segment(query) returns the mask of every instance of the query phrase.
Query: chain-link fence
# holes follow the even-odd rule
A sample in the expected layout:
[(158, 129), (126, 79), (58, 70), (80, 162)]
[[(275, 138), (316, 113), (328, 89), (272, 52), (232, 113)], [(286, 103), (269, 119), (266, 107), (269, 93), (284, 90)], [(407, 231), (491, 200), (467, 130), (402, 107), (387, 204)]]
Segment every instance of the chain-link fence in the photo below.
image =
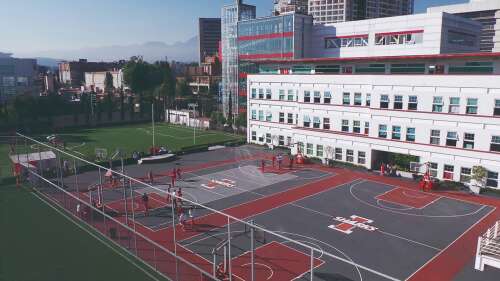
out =
[(75, 218), (97, 230), (111, 242), (121, 247), (170, 280), (253, 280), (314, 280), (316, 269), (324, 263), (322, 256), (341, 264), (368, 271), (384, 280), (398, 280), (327, 252), (303, 242), (291, 239), (283, 234), (267, 230), (251, 221), (238, 219), (255, 215), (256, 210), (241, 208), (228, 209), (224, 212), (218, 211), (172, 191), (169, 184), (161, 186), (153, 184), (153, 177), (148, 178), (132, 177), (128, 175), (127, 166), (122, 164), (115, 168), (101, 166), (18, 133), (11, 156), (19, 179), (30, 184), (37, 191), (51, 202), (63, 208)]

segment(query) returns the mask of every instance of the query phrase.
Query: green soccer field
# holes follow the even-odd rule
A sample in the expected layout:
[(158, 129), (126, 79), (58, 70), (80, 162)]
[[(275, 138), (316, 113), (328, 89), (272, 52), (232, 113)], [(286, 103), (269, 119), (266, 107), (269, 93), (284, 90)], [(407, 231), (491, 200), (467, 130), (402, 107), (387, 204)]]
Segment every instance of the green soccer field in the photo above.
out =
[(92, 231), (94, 237), (76, 224), (44, 203), (31, 192), (23, 188), (19, 189), (11, 185), (0, 185), (0, 228), (2, 232), (2, 238), (0, 242), (0, 280), (31, 281), (40, 281), (44, 280), (57, 281), (83, 281), (106, 280), (135, 281), (139, 280), (150, 281), (161, 281), (165, 280), (150, 269), (122, 250), (117, 248)]
[[(93, 128), (94, 129), (75, 129), (63, 131), (57, 134), (66, 144), (66, 148), (77, 155), (84, 156), (92, 160), (96, 157), (96, 149), (106, 149), (109, 158), (118, 149), (124, 152), (129, 158), (133, 151), (148, 153), (153, 141), (152, 127), (151, 124), (140, 124), (138, 125), (133, 125)], [(174, 151), (178, 151), (194, 145), (206, 145), (244, 139), (244, 137), (217, 131), (201, 130), (197, 129), (194, 137), (193, 129), (179, 126), (169, 125), (163, 123), (155, 124), (155, 145), (159, 147), (162, 146)], [(43, 140), (46, 136), (39, 136), (38, 139)]]

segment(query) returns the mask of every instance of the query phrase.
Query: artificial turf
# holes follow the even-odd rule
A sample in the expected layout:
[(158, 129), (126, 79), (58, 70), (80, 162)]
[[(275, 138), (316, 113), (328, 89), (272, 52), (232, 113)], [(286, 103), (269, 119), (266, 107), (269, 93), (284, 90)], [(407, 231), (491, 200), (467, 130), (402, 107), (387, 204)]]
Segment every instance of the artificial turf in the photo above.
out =
[[(155, 280), (164, 280), (128, 254), (112, 245), (108, 247), (48, 206), (27, 189), (4, 184), (0, 188), (0, 280), (11, 281), (77, 281), (118, 280), (122, 281)], [(138, 266), (151, 273), (156, 279), (149, 276), (137, 267)], [(120, 252), (130, 260), (128, 260), (118, 254), (115, 250)], [(133, 261), (137, 266), (129, 262)]]
[[(95, 149), (100, 148), (106, 149), (109, 157), (118, 149), (119, 149), (129, 157), (133, 151), (148, 153), (153, 141), (152, 130), (152, 124), (143, 124), (127, 125), (108, 127), (103, 127), (88, 129), (75, 129), (67, 130), (56, 133), (65, 144), (67, 149), (71, 151), (76, 155), (83, 156), (90, 160), (94, 160), (96, 154)], [(192, 128), (170, 125), (163, 123), (159, 123), (155, 125), (155, 145), (159, 147), (163, 146), (175, 152), (194, 145), (206, 145), (244, 139), (244, 137), (223, 132), (217, 131), (197, 129), (194, 133)], [(38, 140), (44, 140), (46, 136), (38, 136)]]

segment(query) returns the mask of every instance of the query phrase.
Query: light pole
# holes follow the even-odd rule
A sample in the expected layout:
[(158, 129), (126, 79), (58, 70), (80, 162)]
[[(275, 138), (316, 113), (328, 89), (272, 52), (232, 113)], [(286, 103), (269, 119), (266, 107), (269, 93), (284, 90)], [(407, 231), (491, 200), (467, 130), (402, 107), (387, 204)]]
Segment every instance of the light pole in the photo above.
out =
[[(195, 118), (196, 109), (198, 106), (198, 104), (196, 103), (189, 103), (188, 106), (188, 108), (192, 111), (193, 119)], [(197, 124), (193, 123), (193, 144), (196, 144), (196, 125)]]

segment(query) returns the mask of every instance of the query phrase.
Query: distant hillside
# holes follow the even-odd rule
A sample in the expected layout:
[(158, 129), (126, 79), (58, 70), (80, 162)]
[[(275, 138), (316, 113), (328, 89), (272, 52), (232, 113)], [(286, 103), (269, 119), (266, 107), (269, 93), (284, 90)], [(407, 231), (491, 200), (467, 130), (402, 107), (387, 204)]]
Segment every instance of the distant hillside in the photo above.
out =
[[(194, 37), (184, 42), (178, 42), (171, 44), (167, 44), (163, 42), (147, 42), (143, 44), (123, 45), (106, 46), (100, 47), (85, 48), (74, 50), (55, 50), (30, 53), (14, 54), (18, 57), (34, 57), (38, 59), (40, 65), (52, 66), (61, 60), (76, 60), (80, 58), (85, 58), (91, 61), (115, 61), (124, 59), (128, 59), (132, 56), (141, 56), (147, 61), (151, 61), (164, 60), (167, 56), (168, 60), (173, 60), (185, 62), (190, 62), (197, 61), (198, 57), (198, 38)], [(61, 58), (59, 59), (51, 59), (53, 58)]]

